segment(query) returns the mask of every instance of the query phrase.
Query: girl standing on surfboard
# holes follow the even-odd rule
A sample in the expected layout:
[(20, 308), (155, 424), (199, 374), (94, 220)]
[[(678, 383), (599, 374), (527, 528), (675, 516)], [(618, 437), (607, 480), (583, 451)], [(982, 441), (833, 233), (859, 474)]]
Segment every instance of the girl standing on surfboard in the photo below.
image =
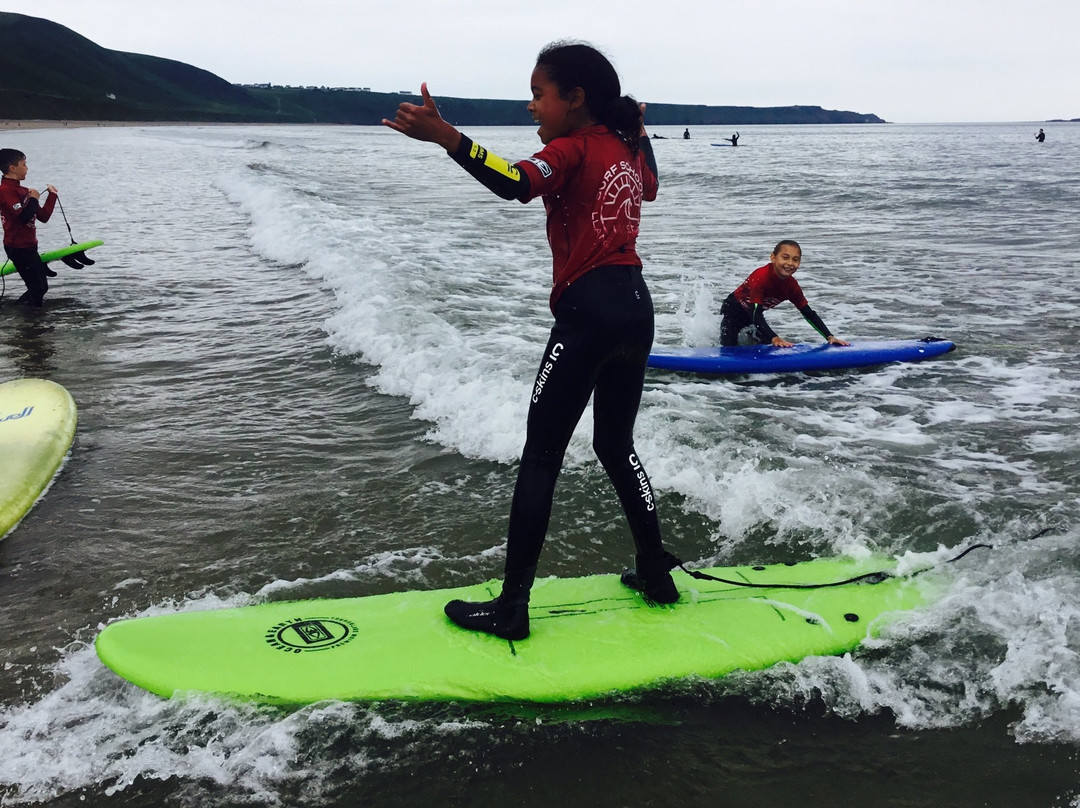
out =
[(476, 144), (442, 118), (425, 84), (421, 84), (422, 106), (402, 102), (394, 120), (382, 123), (412, 138), (438, 144), (476, 180), (504, 199), (525, 202), (543, 196), (553, 260), (553, 284), (549, 304), (556, 319), (531, 392), (526, 438), (511, 506), (504, 580), (500, 596), (489, 602), (450, 601), (444, 611), (456, 625), (516, 641), (529, 635), (528, 601), (550, 516), (555, 485), (566, 448), (591, 395), (594, 403), (594, 448), (618, 494), (636, 545), (636, 572), (623, 576), (626, 584), (640, 588), (652, 602), (673, 603), (679, 596), (670, 575), (673, 562), (663, 549), (654, 492), (633, 444), (633, 431), (653, 336), (653, 307), (635, 247), (643, 201), (655, 200), (658, 184), (656, 164), (643, 124), (642, 106), (622, 93), (617, 73), (606, 57), (589, 44), (557, 41), (540, 52), (531, 77), (532, 102), (528, 105), (544, 148), (529, 159), (512, 164)]

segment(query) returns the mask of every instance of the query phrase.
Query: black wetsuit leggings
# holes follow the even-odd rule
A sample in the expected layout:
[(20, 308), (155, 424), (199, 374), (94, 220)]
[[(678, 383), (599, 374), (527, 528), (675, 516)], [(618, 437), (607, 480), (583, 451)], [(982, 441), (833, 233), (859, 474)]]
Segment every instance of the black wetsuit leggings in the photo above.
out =
[(25, 302), (37, 307), (42, 307), (44, 296), (48, 290), (48, 283), (46, 273), (47, 267), (41, 260), (36, 248), (28, 248), (5, 246), (6, 253), (15, 267), (26, 286), (27, 291), (19, 298), (19, 302)]
[(720, 346), (725, 347), (760, 344), (771, 341), (771, 336), (766, 336), (766, 332), (759, 324), (755, 323), (751, 314), (737, 301), (734, 294), (730, 294), (723, 302), (721, 309)]
[(633, 446), (633, 429), (642, 392), (646, 363), (652, 344), (654, 326), (652, 300), (639, 267), (615, 266), (595, 268), (571, 284), (556, 303), (555, 323), (531, 393), (526, 439), (511, 507), (506, 564), (507, 580), (535, 567), (546, 536), (556, 481), (559, 475), (565, 451), (589, 398), (593, 396), (594, 418), (593, 447), (617, 491), (639, 554), (650, 557), (662, 554), (660, 528), (652, 487)]

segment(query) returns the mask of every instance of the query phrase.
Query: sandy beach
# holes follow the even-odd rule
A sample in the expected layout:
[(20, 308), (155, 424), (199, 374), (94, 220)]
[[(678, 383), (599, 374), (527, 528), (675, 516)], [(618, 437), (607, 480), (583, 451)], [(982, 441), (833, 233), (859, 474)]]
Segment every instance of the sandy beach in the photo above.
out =
[(241, 122), (167, 121), (111, 121), (34, 119), (14, 120), (0, 119), (0, 130), (31, 130), (53, 128), (121, 127), (170, 126), (242, 126), (248, 124)]

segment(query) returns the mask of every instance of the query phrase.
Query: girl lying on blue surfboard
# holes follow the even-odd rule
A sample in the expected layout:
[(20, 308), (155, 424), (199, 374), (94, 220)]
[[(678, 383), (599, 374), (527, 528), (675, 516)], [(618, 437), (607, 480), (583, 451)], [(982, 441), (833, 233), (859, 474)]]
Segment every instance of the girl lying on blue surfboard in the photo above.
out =
[(728, 347), (743, 345), (771, 344), (777, 347), (794, 347), (793, 343), (777, 335), (764, 319), (764, 312), (787, 300), (793, 303), (809, 324), (831, 344), (846, 346), (850, 344), (834, 336), (819, 316), (809, 305), (798, 283), (793, 276), (800, 266), (802, 254), (800, 245), (794, 240), (781, 240), (770, 255), (770, 262), (752, 272), (740, 286), (726, 298), (721, 307), (721, 346)]

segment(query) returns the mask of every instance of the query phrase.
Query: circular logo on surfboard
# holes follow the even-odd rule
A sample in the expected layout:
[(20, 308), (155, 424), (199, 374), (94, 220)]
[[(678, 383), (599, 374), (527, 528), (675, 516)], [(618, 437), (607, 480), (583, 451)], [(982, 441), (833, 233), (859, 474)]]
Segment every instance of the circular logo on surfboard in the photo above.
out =
[(298, 618), (278, 623), (266, 631), (265, 639), (268, 644), (279, 650), (296, 653), (327, 650), (340, 647), (352, 641), (358, 635), (358, 627), (352, 621), (337, 617), (319, 617), (317, 618)]

